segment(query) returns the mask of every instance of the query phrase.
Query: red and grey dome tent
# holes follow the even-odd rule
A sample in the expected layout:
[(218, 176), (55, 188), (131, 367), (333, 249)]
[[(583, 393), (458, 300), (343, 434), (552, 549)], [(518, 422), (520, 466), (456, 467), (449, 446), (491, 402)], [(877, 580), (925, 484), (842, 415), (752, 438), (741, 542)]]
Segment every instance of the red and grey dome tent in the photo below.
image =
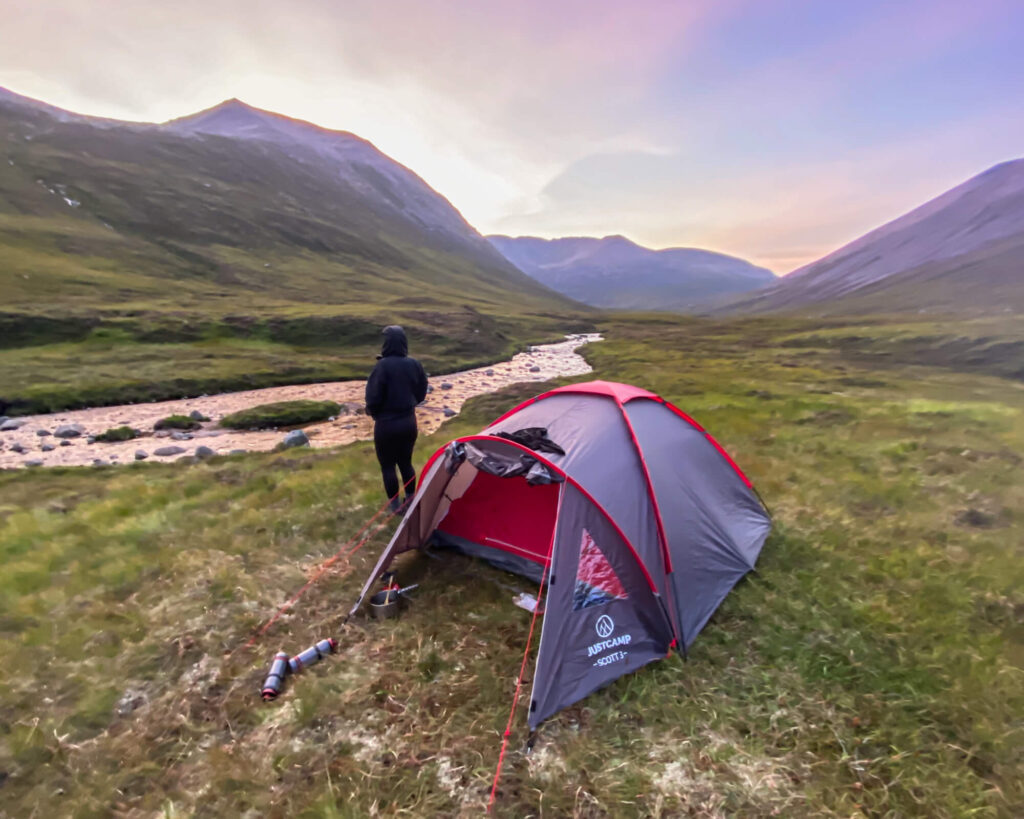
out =
[(749, 480), (718, 443), (692, 418), (651, 392), (625, 384), (595, 381), (561, 387), (524, 402), (477, 434), (456, 439), (438, 450), (423, 469), (421, 484), (405, 516), (370, 577), (354, 610), (396, 554), (431, 544), (450, 547), (541, 582), (545, 573), (546, 602), (529, 713), (529, 728), (617, 678), (667, 654), (672, 646), (687, 648), (734, 585), (752, 568), (772, 525)]

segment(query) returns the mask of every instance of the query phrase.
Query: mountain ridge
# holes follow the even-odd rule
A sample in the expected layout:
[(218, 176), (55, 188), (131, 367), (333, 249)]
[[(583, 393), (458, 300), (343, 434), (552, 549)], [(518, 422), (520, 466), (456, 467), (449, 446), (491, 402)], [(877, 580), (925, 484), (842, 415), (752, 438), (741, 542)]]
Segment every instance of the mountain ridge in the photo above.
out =
[(599, 307), (627, 309), (664, 309), (686, 311), (698, 309), (724, 296), (753, 290), (776, 277), (773, 272), (728, 255), (696, 248), (668, 248), (657, 250), (644, 247), (619, 234), (598, 237), (565, 237), (549, 239), (527, 236), (513, 237), (496, 234), (486, 238), (514, 264), (539, 281), (574, 299)]
[(774, 286), (734, 301), (722, 308), (723, 312), (747, 313), (808, 310), (829, 313), (905, 310), (961, 310), (1024, 309), (1024, 158), (1001, 162), (846, 244), (827, 255), (780, 278)]
[[(26, 244), (25, 231), (42, 226), (32, 215), (59, 220), (64, 231), (70, 218), (79, 232), (89, 223), (147, 245), (149, 254), (177, 256), (171, 266), (188, 270), (187, 279), (226, 268), (221, 248), (233, 248), (231, 264), (239, 264), (238, 252), (253, 254), (271, 247), (291, 253), (319, 253), (340, 264), (336, 297), (347, 303), (355, 293), (344, 287), (354, 263), (366, 274), (382, 265), (381, 278), (394, 278), (395, 271), (423, 270), (405, 289), (414, 292), (436, 280), (460, 279), (460, 285), (447, 289), (448, 298), (473, 297), (474, 289), (508, 291), (496, 304), (521, 292), (527, 300), (540, 298), (555, 305), (572, 306), (517, 269), (490, 245), (448, 201), (408, 168), (397, 163), (361, 137), (268, 112), (234, 99), (163, 124), (127, 122), (84, 116), (0, 88), (0, 133), (6, 134), (6, 162), (0, 170), (0, 211), (10, 229), (19, 221), (22, 234), (5, 233), (8, 244)], [(39, 198), (42, 189), (77, 203), (70, 211)], [(86, 256), (71, 253), (66, 261), (85, 265)], [(319, 289), (311, 295), (318, 302), (326, 295)], [(109, 247), (115, 237), (101, 232)], [(54, 243), (37, 235), (37, 245)], [(447, 256), (461, 259), (448, 265)], [(53, 234), (54, 222), (43, 233)]]

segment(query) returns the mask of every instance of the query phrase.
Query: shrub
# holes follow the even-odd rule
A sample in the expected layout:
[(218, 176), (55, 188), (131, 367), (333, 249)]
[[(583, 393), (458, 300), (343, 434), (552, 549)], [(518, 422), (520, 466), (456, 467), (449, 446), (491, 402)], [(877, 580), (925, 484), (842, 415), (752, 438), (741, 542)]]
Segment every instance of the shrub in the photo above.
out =
[(192, 430), (200, 428), (200, 423), (187, 416), (178, 414), (166, 417), (157, 421), (154, 427), (156, 430), (167, 429), (173, 429)]
[(332, 401), (297, 400), (260, 405), (225, 416), (220, 422), (221, 426), (234, 429), (251, 429), (285, 427), (325, 420), (340, 413), (340, 405)]
[(115, 428), (111, 428), (95, 436), (95, 441), (106, 442), (114, 442), (131, 440), (138, 437), (138, 433), (132, 428), (128, 426), (120, 426)]

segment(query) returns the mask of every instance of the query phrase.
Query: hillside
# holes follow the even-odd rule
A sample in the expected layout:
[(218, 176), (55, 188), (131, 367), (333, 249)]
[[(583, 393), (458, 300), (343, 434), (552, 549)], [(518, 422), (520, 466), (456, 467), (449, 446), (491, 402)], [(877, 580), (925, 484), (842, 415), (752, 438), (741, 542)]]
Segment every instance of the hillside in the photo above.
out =
[(783, 311), (802, 311), (823, 314), (862, 314), (886, 312), (950, 312), (987, 314), (1024, 311), (1024, 159), (999, 164), (910, 212), (866, 234), (825, 257), (782, 278), (776, 285), (728, 305), (727, 311), (753, 313)]
[(688, 311), (700, 308), (726, 295), (748, 292), (775, 281), (774, 273), (737, 258), (704, 250), (685, 248), (654, 250), (637, 245), (624, 237), (543, 239), (494, 235), (487, 237), (501, 253), (519, 268), (547, 286), (574, 299), (594, 306), (619, 309)]
[[(404, 322), (418, 334), (437, 367), (453, 367), (504, 356), (523, 343), (559, 335), (584, 309), (525, 276), (489, 245), (446, 200), (413, 173), (356, 136), (289, 119), (233, 101), (164, 125), (133, 124), (78, 116), (4, 91), (0, 96), (0, 286), (0, 348), (117, 338), (127, 343), (154, 344), (225, 338), (336, 348), (343, 354), (359, 341), (359, 356), (370, 353), (381, 323)], [(244, 382), (203, 379), (202, 367), (181, 373), (184, 382), (166, 388), (167, 397), (220, 384), (247, 386), (354, 374), (348, 365), (302, 371), (303, 354), (287, 347), (240, 366), (257, 376)], [(61, 373), (26, 370), (24, 360), (8, 367), (0, 354), (0, 403), (18, 410), (19, 395), (10, 395), (11, 383), (42, 382)], [(102, 363), (131, 365), (118, 378), (142, 374), (124, 344), (102, 351)], [(136, 393), (114, 390), (109, 400), (125, 400)], [(75, 367), (95, 368), (99, 360), (85, 357)], [(81, 348), (54, 356), (58, 362), (69, 360)], [(222, 361), (222, 350), (197, 356)]]

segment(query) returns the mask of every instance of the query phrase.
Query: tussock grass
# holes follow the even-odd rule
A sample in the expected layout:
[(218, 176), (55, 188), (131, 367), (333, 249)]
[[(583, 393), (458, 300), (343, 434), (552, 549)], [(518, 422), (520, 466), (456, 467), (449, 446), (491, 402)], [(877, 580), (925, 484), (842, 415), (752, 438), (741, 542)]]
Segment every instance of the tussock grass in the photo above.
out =
[(260, 405), (236, 412), (223, 417), (220, 422), (220, 426), (235, 429), (256, 429), (292, 426), (324, 420), (339, 413), (341, 405), (332, 401), (296, 400)]
[(202, 424), (186, 415), (176, 414), (162, 418), (155, 422), (154, 429), (158, 430), (169, 429), (190, 430), (199, 429)]
[(112, 442), (132, 440), (138, 436), (137, 432), (130, 426), (123, 425), (118, 427), (110, 428), (103, 432), (96, 435), (94, 440), (102, 442)]
[[(524, 755), (525, 723), (518, 720), (505, 766), (498, 816), (852, 815), (1017, 816), (1024, 810), (1024, 665), (1021, 454), (1024, 450), (1024, 390), (1016, 382), (908, 364), (857, 365), (830, 350), (781, 344), (794, 325), (763, 320), (725, 324), (634, 316), (605, 322), (606, 342), (585, 349), (600, 377), (646, 385), (690, 412), (734, 455), (770, 504), (777, 524), (755, 573), (735, 588), (684, 659), (675, 655), (613, 684), (543, 724), (533, 754)], [(462, 558), (403, 557), (400, 579), (422, 585), (399, 620), (339, 622), (389, 532), (333, 569), (250, 651), (237, 650), (322, 560), (340, 547), (383, 500), (372, 447), (364, 442), (335, 451), (305, 450), (210, 459), (206, 462), (0, 473), (0, 649), (10, 661), (0, 669), (0, 767), (8, 813), (166, 815), (477, 816), (486, 799), (530, 617), (510, 601), (530, 584)], [(293, 679), (279, 701), (264, 706), (255, 693), (275, 649), (296, 651), (329, 634), (340, 634), (340, 653)], [(470, 402), (458, 418), (418, 445), (417, 462), (450, 436), (473, 430), (537, 388), (527, 384)]]

